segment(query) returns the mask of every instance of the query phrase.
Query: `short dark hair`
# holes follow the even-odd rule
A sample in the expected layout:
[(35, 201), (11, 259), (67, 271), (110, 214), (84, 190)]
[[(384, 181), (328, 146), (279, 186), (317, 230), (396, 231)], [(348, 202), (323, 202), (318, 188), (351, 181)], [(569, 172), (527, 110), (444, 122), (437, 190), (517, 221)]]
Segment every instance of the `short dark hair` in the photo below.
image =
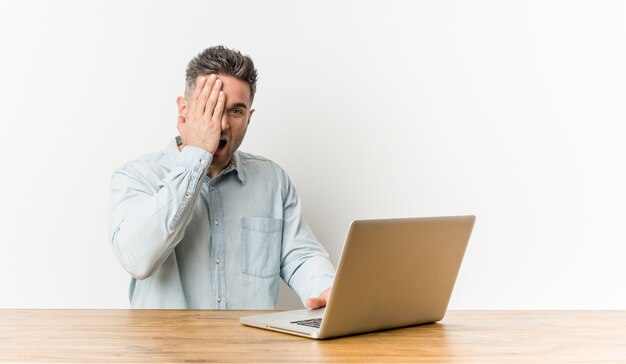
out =
[(251, 102), (253, 99), (256, 91), (257, 73), (252, 60), (249, 55), (244, 55), (237, 50), (227, 48), (221, 45), (206, 48), (189, 62), (186, 71), (186, 85), (185, 92), (186, 96), (190, 95), (195, 87), (196, 78), (200, 75), (207, 74), (221, 74), (231, 76), (248, 83), (250, 87)]

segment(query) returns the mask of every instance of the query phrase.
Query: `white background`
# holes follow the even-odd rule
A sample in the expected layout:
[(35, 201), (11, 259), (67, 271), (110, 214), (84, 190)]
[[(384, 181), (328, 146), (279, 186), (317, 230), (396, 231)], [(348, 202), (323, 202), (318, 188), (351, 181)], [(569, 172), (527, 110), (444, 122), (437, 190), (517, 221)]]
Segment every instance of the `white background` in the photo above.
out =
[[(121, 163), (165, 146), (176, 133), (176, 97), (183, 93), (186, 62), (208, 45), (224, 44), (252, 55), (260, 74), (255, 114), (241, 149), (273, 159), (289, 172), (303, 200), (307, 220), (337, 263), (349, 222), (353, 219), (468, 214), (477, 214), (477, 222), (451, 302), (451, 308), (553, 308), (626, 309), (626, 144), (626, 4), (618, 1), (312, 1), (306, 2), (236, 1), (1, 1), (0, 6), (0, 96), (2, 120), (0, 198), (0, 307), (71, 308), (127, 308), (128, 275), (112, 255), (106, 231), (110, 173)], [(299, 305), (290, 293), (282, 291), (280, 307)]]

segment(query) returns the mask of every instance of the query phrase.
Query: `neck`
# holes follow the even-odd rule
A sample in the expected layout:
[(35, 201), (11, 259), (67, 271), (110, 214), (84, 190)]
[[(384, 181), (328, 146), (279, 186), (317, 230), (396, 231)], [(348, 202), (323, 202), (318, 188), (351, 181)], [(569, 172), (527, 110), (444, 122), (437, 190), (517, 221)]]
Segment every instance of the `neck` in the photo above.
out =
[(230, 165), (232, 158), (231, 156), (231, 159), (220, 165), (215, 165), (212, 163), (209, 167), (207, 171), (207, 176), (212, 179), (216, 177), (225, 169)]
[(207, 172), (207, 176), (212, 179), (218, 176), (225, 168), (223, 167), (219, 167), (211, 165), (210, 165)]

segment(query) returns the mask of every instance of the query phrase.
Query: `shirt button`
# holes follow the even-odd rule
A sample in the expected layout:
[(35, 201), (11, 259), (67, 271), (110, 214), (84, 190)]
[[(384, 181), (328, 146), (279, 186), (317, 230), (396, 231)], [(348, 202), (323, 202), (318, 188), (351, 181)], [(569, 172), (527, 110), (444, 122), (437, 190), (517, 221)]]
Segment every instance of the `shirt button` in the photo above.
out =
[(215, 190), (215, 186), (214, 185), (210, 185), (210, 190)]
[(216, 264), (220, 264), (220, 259), (218, 258), (216, 258), (215, 261)]
[(215, 226), (219, 225), (219, 221), (217, 219), (215, 220), (214, 221), (214, 225), (217, 225)]
[(221, 296), (218, 296), (217, 299), (218, 302), (221, 302), (222, 299)]

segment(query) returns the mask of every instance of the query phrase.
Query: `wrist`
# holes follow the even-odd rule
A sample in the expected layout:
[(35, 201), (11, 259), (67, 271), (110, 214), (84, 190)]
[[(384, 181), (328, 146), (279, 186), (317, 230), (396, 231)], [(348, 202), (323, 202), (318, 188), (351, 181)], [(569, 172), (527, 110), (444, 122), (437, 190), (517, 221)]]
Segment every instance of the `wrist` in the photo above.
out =
[(193, 147), (202, 149), (206, 152), (212, 154), (214, 154), (217, 147), (212, 147), (211, 145), (207, 145), (203, 143), (193, 142), (186, 143), (183, 141), (178, 147), (181, 152), (185, 147)]

